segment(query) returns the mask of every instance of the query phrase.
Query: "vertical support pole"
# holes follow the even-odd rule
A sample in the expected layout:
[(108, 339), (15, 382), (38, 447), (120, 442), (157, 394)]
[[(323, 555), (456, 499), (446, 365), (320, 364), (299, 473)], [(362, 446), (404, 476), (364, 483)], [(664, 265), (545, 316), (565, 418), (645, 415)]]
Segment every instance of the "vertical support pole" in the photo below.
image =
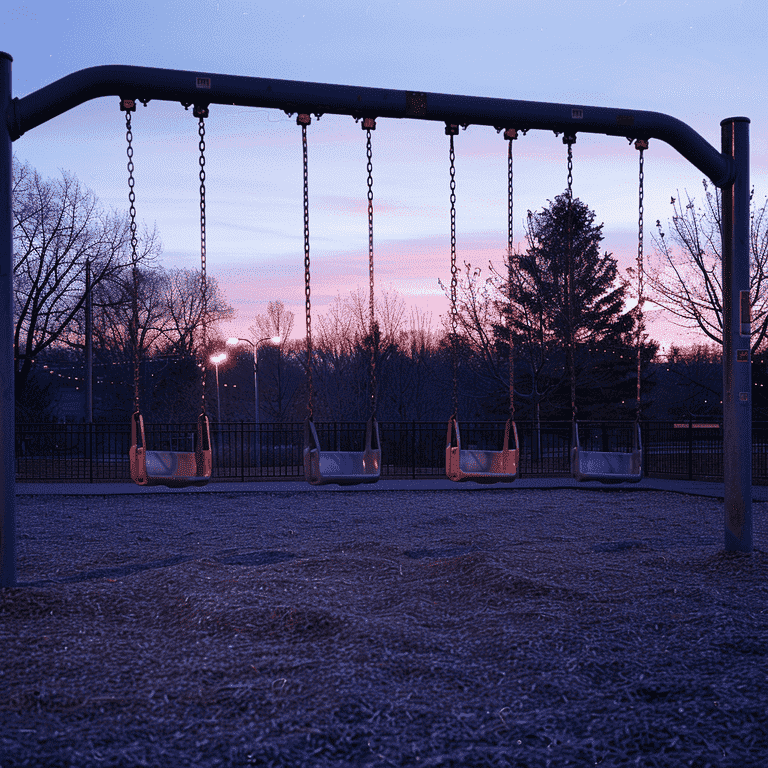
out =
[(15, 416), (13, 338), (14, 321), (13, 304), (12, 194), (12, 144), (9, 130), (8, 119), (12, 90), (11, 66), (12, 58), (8, 53), (0, 52), (0, 587), (12, 587), (16, 585), (15, 486)]
[(721, 121), (722, 153), (734, 159), (736, 172), (734, 183), (722, 189), (722, 274), (723, 296), (723, 386), (725, 550), (750, 552), (752, 548), (752, 499), (751, 495), (752, 463), (751, 366), (749, 317), (743, 317), (742, 297), (750, 288), (750, 256), (749, 239), (750, 217), (749, 162), (749, 118), (735, 117)]
[(90, 259), (86, 259), (86, 285), (85, 289), (86, 293), (85, 306), (85, 360), (86, 364), (85, 385), (85, 391), (86, 409), (85, 420), (87, 424), (92, 424), (93, 420), (93, 374), (92, 309), (91, 270), (91, 264)]

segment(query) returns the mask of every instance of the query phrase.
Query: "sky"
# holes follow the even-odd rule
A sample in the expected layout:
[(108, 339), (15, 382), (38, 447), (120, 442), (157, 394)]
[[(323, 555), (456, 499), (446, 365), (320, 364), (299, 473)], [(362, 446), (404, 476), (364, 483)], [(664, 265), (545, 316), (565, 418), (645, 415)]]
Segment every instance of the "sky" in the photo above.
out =
[[(121, 64), (282, 79), (656, 111), (682, 119), (719, 150), (721, 120), (736, 115), (751, 119), (751, 180), (759, 200), (768, 195), (768, 87), (765, 76), (768, 8), (763, 0), (476, 0), (472, 2), (288, 0), (282, 2), (66, 0), (56, 3), (7, 1), (0, 12), (0, 49), (13, 56), (13, 95), (21, 97), (77, 70), (104, 64)], [(297, 315), (294, 335), (303, 333), (304, 294), (301, 129), (284, 112), (213, 105), (206, 126), (207, 263), (237, 314), (223, 334), (247, 337), (255, 316), (278, 298)], [(448, 305), (438, 280), (450, 281), (449, 144), (442, 123), (380, 118), (373, 134), (376, 289), (397, 291), (409, 306), (431, 314), (435, 328)], [(308, 128), (313, 318), (325, 312), (334, 298), (368, 286), (365, 134), (351, 117), (325, 115)], [(200, 268), (197, 121), (177, 103), (151, 102), (133, 116), (137, 218), (157, 230), (163, 245), (161, 264), (169, 268)], [(127, 209), (125, 124), (115, 96), (91, 101), (27, 133), (14, 143), (15, 156), (49, 178), (72, 172), (109, 208)], [(471, 126), (456, 137), (457, 259), (488, 271), (489, 262), (501, 266), (507, 237), (506, 141), (490, 127)], [(637, 151), (622, 138), (580, 133), (574, 149), (574, 192), (604, 224), (604, 248), (617, 257), (622, 271), (633, 262), (637, 251)], [(551, 132), (532, 131), (515, 142), (515, 240), (522, 241), (527, 210), (540, 210), (566, 187), (566, 148)], [(662, 141), (653, 141), (645, 154), (645, 258), (652, 258), (651, 232), (657, 219), (669, 222), (671, 197), (702, 196), (702, 174)], [(671, 324), (672, 317), (651, 307), (651, 332), (664, 345), (699, 340)]]

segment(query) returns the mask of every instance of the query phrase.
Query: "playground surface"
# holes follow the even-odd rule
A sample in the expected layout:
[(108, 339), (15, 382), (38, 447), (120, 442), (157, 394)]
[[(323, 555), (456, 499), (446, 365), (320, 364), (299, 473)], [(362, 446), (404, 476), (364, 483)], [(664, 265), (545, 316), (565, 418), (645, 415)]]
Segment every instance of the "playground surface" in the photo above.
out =
[(650, 487), (575, 488), (558, 479), (545, 492), (539, 487), (426, 486), (378, 484), (364, 489), (314, 488), (303, 483), (215, 484), (191, 492), (88, 486), (85, 496), (64, 488), (18, 486), (18, 588), (0, 591), (0, 766), (14, 766), (495, 766), (762, 766), (768, 749), (768, 571), (766, 503), (755, 489), (752, 555), (723, 553), (723, 505), (714, 488), (663, 490)]
[[(722, 500), (724, 496), (724, 482), (693, 481), (645, 477), (638, 484), (603, 485), (598, 482), (579, 482), (569, 477), (524, 478), (513, 482), (485, 486), (470, 482), (458, 483), (439, 477), (426, 477), (417, 479), (382, 479), (373, 484), (345, 487), (336, 485), (312, 486), (301, 479), (211, 482), (207, 486), (178, 489), (169, 489), (161, 486), (140, 487), (129, 482), (67, 483), (16, 483), (17, 495), (121, 495), (128, 494), (229, 493), (322, 492), (436, 491), (451, 491), (546, 490), (592, 490), (632, 492), (653, 490), (708, 497)], [(754, 502), (768, 502), (768, 486), (752, 485), (752, 493)]]

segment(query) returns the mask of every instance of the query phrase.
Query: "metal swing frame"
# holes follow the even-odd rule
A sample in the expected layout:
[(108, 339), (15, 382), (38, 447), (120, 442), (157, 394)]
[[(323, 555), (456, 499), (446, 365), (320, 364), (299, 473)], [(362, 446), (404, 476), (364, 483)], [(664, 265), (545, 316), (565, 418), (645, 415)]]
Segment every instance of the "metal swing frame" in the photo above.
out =
[[(576, 417), (575, 382), (575, 373), (572, 342), (569, 348), (569, 364), (571, 375), (572, 410), (571, 475), (579, 482), (597, 481), (604, 484), (637, 483), (643, 479), (643, 458), (640, 419), (641, 344), (642, 316), (638, 319), (637, 342), (637, 382), (636, 386), (637, 416), (632, 433), (632, 450), (628, 452), (600, 451), (587, 451), (582, 448), (579, 435), (579, 423)], [(640, 154), (639, 191), (639, 229), (637, 262), (638, 266), (638, 308), (642, 310), (643, 290), (643, 152), (648, 146), (647, 140), (636, 140), (635, 145)], [(576, 142), (575, 135), (565, 135), (563, 141), (568, 147), (568, 193), (569, 197), (568, 252), (568, 300), (569, 322), (573, 338), (572, 302), (573, 298), (573, 267), (570, 222), (570, 208), (572, 201), (572, 144)]]
[(668, 115), (639, 109), (541, 102), (240, 76), (228, 74), (119, 65), (96, 66), (74, 72), (19, 98), (12, 95), (12, 55), (0, 50), (0, 322), (0, 398), (3, 416), (0, 426), (0, 587), (16, 585), (16, 540), (13, 327), (12, 143), (26, 133), (83, 103), (101, 97), (135, 97), (145, 102), (154, 99), (192, 104), (205, 97), (206, 103), (297, 112), (358, 116), (362, 113), (384, 118), (495, 126), (514, 124), (523, 130), (567, 131), (662, 140), (722, 189), (723, 277), (724, 545), (727, 551), (751, 551), (754, 545), (751, 488), (751, 395), (749, 279), (750, 122), (747, 117), (735, 116), (721, 120), (719, 150), (686, 123)]
[(304, 233), (306, 314), (308, 397), (308, 415), (305, 422), (303, 456), (305, 479), (312, 485), (336, 484), (345, 486), (374, 483), (379, 480), (381, 472), (381, 447), (378, 423), (375, 415), (377, 394), (374, 301), (373, 216), (373, 192), (371, 131), (376, 129), (375, 118), (363, 116), (361, 128), (367, 132), (368, 208), (369, 252), (369, 298), (371, 345), (371, 415), (366, 425), (364, 448), (360, 451), (330, 451), (322, 449), (313, 419), (313, 407), (311, 309), (308, 189), (307, 128), (311, 123), (311, 115), (298, 113), (296, 123), (302, 127), (302, 137), (304, 180)]
[[(209, 420), (205, 410), (205, 366), (202, 371), (203, 398), (202, 411), (198, 418), (194, 452), (147, 450), (144, 423), (139, 406), (138, 365), (138, 322), (136, 268), (136, 245), (135, 199), (133, 177), (131, 114), (136, 109), (136, 101), (132, 99), (121, 99), (120, 109), (126, 112), (126, 132), (128, 144), (128, 155), (131, 244), (134, 264), (134, 321), (136, 328), (134, 372), (134, 396), (135, 410), (131, 418), (131, 441), (129, 451), (131, 481), (140, 486), (162, 486), (173, 488), (207, 485), (211, 477), (213, 462)], [(204, 139), (205, 133), (204, 118), (208, 116), (208, 105), (194, 104), (193, 115), (199, 119), (200, 153), (201, 271), (201, 282), (203, 298), (203, 318), (204, 346), (206, 346), (207, 280), (206, 276)]]
[[(453, 411), (447, 426), (445, 455), (446, 475), (451, 481), (458, 482), (472, 481), (481, 484), (493, 484), (503, 482), (512, 482), (517, 479), (519, 464), (519, 443), (517, 429), (514, 419), (514, 367), (511, 329), (510, 325), (509, 377), (510, 417), (507, 421), (501, 450), (470, 449), (462, 448), (458, 415), (458, 394), (456, 348), (457, 330), (457, 278), (455, 222), (455, 157), (453, 137), (458, 134), (459, 125), (446, 123), (445, 133), (450, 137), (451, 239), (451, 308), (453, 387)], [(508, 140), (508, 253), (510, 277), (509, 289), (511, 295), (511, 284), (513, 229), (512, 141), (517, 138), (517, 129), (505, 129), (504, 138)], [(510, 437), (514, 443), (510, 449)]]

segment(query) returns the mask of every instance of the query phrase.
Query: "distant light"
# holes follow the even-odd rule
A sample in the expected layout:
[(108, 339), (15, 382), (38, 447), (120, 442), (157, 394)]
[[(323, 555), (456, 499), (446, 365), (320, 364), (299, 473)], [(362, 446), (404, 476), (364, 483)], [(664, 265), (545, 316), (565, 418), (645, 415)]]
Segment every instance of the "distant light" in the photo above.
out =
[(213, 364), (217, 365), (227, 359), (226, 353), (220, 353), (219, 355), (211, 356), (210, 360)]
[(227, 339), (226, 344), (228, 346), (235, 346), (240, 343), (240, 339), (235, 337), (233, 337)]

